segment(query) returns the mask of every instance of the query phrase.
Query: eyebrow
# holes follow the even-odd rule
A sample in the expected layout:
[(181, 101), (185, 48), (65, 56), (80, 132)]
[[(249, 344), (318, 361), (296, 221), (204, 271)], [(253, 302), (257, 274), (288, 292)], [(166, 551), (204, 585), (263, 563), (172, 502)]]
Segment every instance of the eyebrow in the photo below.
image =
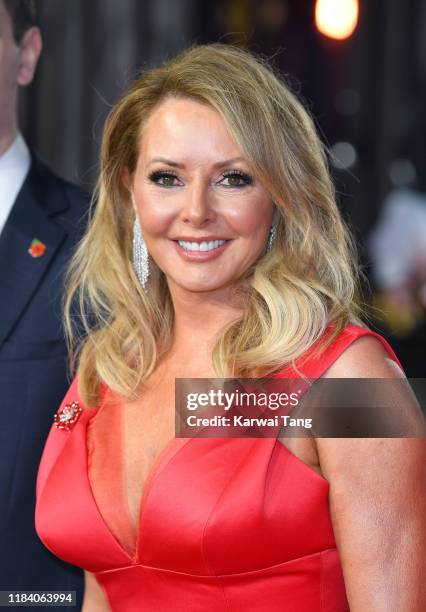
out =
[[(179, 163), (175, 161), (161, 157), (153, 158), (146, 166), (149, 166), (155, 163), (162, 163), (173, 167), (180, 168), (185, 168), (185, 164)], [(238, 162), (248, 162), (244, 158), (240, 157), (236, 157), (225, 160), (213, 164), (213, 168), (219, 168)]]

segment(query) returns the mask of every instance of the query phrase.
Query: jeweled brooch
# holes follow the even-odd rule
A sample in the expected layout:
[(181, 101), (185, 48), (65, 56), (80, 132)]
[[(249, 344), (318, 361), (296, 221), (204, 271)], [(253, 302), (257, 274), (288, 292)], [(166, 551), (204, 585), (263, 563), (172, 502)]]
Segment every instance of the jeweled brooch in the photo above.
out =
[(82, 413), (82, 409), (77, 402), (73, 402), (70, 404), (66, 404), (55, 413), (54, 418), (55, 425), (62, 430), (70, 430), (74, 425)]

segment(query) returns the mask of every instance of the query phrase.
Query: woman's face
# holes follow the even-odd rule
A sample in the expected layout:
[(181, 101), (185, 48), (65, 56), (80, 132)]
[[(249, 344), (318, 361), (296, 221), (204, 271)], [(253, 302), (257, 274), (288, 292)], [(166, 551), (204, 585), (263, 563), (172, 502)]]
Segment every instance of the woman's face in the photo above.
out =
[(192, 292), (209, 292), (232, 287), (264, 250), (272, 220), (273, 206), (270, 194), (254, 176), (252, 170), (232, 139), (223, 118), (211, 107), (190, 99), (169, 98), (158, 106), (148, 120), (142, 135), (137, 165), (132, 181), (133, 201), (149, 253), (166, 276), (171, 290), (176, 286)]

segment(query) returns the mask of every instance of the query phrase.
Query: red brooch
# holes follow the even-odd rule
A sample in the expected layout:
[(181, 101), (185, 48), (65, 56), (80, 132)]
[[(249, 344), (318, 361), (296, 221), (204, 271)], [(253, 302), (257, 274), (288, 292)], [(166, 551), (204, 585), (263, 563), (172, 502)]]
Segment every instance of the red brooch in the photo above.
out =
[(45, 253), (46, 249), (46, 245), (38, 239), (34, 238), (32, 241), (28, 250), (28, 252), (33, 258), (37, 258), (42, 256)]
[(58, 429), (65, 430), (69, 431), (74, 425), (82, 413), (82, 409), (77, 402), (72, 402), (71, 404), (67, 404), (60, 408), (54, 416), (54, 421)]

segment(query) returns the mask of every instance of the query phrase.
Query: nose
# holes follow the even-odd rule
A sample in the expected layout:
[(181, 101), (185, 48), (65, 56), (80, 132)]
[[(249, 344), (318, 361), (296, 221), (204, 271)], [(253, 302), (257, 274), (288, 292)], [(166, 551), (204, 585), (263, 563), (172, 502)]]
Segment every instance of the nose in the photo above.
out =
[(214, 220), (216, 216), (212, 200), (213, 194), (209, 193), (208, 186), (204, 185), (201, 181), (195, 181), (185, 192), (184, 198), (185, 198), (182, 214), (182, 221), (188, 224), (195, 226), (200, 227)]

